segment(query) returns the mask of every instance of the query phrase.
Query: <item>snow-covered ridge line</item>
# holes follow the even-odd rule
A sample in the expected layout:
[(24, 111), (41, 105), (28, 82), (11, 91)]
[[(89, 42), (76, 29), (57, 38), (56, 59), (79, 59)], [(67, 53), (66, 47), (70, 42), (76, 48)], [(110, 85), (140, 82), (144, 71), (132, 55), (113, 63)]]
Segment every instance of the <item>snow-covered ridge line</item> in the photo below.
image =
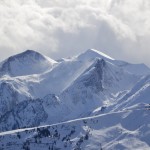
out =
[[(150, 69), (144, 65), (136, 65), (121, 61), (116, 60), (96, 50), (90, 49), (83, 53), (71, 58), (63, 59), (56, 63), (39, 53), (30, 50), (16, 56), (12, 56), (0, 70), (0, 144), (1, 142), (0, 149), (13, 149), (20, 150), (24, 149), (28, 150), (53, 149), (63, 149), (70, 150), (81, 149), (96, 150), (102, 148), (106, 150), (115, 149), (139, 149), (149, 150), (150, 143), (149, 126), (149, 117), (150, 113), (149, 109), (150, 85), (150, 76), (142, 77), (150, 73)], [(132, 140), (132, 144), (128, 143)]]
[(88, 50), (78, 55), (77, 58), (81, 60), (90, 59), (94, 58), (99, 57), (103, 59), (111, 60), (115, 60), (115, 59), (111, 57), (106, 54), (103, 53), (103, 52), (93, 49), (88, 49)]
[[(53, 124), (59, 122), (101, 114), (101, 107), (106, 106), (107, 108), (105, 113), (113, 110), (114, 105), (122, 104), (121, 98), (128, 94), (140, 79), (143, 73), (144, 75), (146, 72), (142, 72), (139, 68), (138, 72), (130, 71), (131, 64), (121, 61), (115, 60), (108, 56), (96, 50), (90, 49), (72, 58), (64, 59), (56, 64), (52, 62), (45, 56), (35, 51), (28, 50), (20, 54), (11, 57), (9, 62), (0, 72), (3, 75), (0, 79), (0, 131), (7, 131), (26, 127), (26, 128), (39, 126), (45, 124)], [(148, 85), (147, 88), (143, 88), (142, 92), (148, 94)], [(138, 65), (132, 65), (132, 68), (138, 69)], [(143, 83), (143, 87), (145, 87), (148, 83)], [(150, 71), (147, 67), (146, 71)], [(137, 103), (141, 103), (140, 99)]]

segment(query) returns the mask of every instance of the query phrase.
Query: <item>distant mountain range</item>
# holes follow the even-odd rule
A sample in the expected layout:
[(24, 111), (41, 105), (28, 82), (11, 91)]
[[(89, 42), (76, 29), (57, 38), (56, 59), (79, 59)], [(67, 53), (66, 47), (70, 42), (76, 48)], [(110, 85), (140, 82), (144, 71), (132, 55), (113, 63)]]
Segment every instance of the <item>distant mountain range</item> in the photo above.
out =
[(23, 149), (28, 150), (49, 149), (53, 150), (57, 149), (78, 150), (83, 149), (87, 150), (126, 149), (146, 150), (150, 149), (150, 98), (150, 70), (145, 64), (133, 64), (120, 60), (116, 60), (97, 50), (89, 49), (87, 51), (71, 58), (63, 58), (57, 61), (32, 50), (28, 50), (22, 53), (12, 56), (0, 63), (0, 144), (1, 142), (0, 149), (14, 149), (18, 150)]

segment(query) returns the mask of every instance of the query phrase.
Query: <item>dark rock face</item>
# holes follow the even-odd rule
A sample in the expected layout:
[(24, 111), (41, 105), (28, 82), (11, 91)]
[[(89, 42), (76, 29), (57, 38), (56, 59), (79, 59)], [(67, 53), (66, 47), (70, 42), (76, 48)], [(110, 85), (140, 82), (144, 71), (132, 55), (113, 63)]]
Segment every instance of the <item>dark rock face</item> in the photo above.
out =
[(83, 84), (87, 87), (93, 88), (96, 92), (102, 91), (103, 89), (102, 83), (103, 75), (103, 69), (105, 66), (105, 62), (102, 58), (102, 60), (97, 59), (95, 65), (91, 68), (92, 69), (88, 71), (90, 72), (88, 77), (88, 74), (87, 77), (84, 78)]
[[(96, 59), (94, 63), (86, 70), (85, 71), (71, 86), (62, 93), (63, 97), (65, 97), (69, 96), (70, 102), (72, 99), (73, 104), (75, 104), (81, 103), (83, 104), (90, 103), (92, 99), (93, 101), (93, 96), (96, 95), (98, 96), (99, 93), (103, 91), (103, 82), (102, 84), (104, 70), (106, 66), (106, 62), (102, 59)], [(94, 99), (96, 100), (95, 97)]]

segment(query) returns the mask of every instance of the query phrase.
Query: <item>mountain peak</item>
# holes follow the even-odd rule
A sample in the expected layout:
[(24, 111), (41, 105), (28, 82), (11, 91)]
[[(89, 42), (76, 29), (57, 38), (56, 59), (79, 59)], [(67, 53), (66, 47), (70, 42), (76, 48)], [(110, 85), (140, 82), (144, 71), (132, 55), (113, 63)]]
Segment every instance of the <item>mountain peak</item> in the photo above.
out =
[(27, 54), (38, 53), (37, 51), (33, 50), (26, 50), (22, 53)]
[(85, 60), (90, 61), (96, 58), (99, 58), (107, 60), (112, 60), (110, 61), (115, 60), (113, 58), (105, 54), (104, 53), (94, 49), (89, 49), (79, 55), (78, 58), (79, 59), (85, 61)]
[(95, 66), (96, 68), (100, 66), (104, 67), (106, 65), (106, 61), (104, 59), (96, 58), (95, 62)]
[(102, 55), (100, 56), (113, 60), (115, 59), (102, 52), (95, 49), (89, 49), (85, 52), (91, 53), (95, 54), (93, 53), (97, 54)]
[(45, 59), (45, 56), (36, 51), (32, 50), (27, 50), (23, 52), (15, 55), (8, 58), (9, 61), (16, 59), (22, 59), (28, 57), (34, 59)]
[(32, 50), (27, 50), (21, 53), (10, 57), (2, 62), (0, 66), (0, 76), (7, 74), (11, 76), (20, 76), (25, 75), (38, 74), (43, 72), (51, 68), (56, 61), (55, 61), (51, 59), (46, 56), (43, 55), (36, 51)]

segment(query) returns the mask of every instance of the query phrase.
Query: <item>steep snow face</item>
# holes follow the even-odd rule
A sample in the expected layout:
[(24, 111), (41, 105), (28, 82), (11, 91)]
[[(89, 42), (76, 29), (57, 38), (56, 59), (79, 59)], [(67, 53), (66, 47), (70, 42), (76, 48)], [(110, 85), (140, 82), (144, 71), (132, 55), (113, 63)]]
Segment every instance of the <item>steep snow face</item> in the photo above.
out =
[(38, 74), (46, 71), (52, 68), (53, 65), (57, 62), (35, 51), (29, 50), (28, 50), (24, 52), (14, 56), (12, 56), (7, 59), (0, 64), (0, 76), (5, 75), (7, 75), (6, 74), (14, 77), (15, 76), (21, 76), (34, 74)]
[(66, 59), (60, 63), (50, 71), (40, 76), (41, 82), (39, 86), (41, 86), (40, 90), (43, 86), (44, 84), (45, 90), (48, 89), (52, 93), (59, 94), (69, 86), (75, 80), (90, 66), (92, 62), (89, 62), (81, 61), (73, 57), (74, 58)]
[[(95, 109), (98, 107), (105, 105), (112, 105), (114, 100), (117, 99), (118, 94), (118, 90), (119, 92), (130, 89), (137, 81), (139, 77), (124, 71), (118, 67), (102, 59), (96, 59), (92, 65), (76, 80), (73, 83), (73, 84), (69, 87), (61, 94), (61, 98), (64, 103), (68, 104), (72, 111), (74, 110), (75, 115), (81, 115), (83, 116), (89, 114)], [(76, 111), (78, 107), (79, 111)]]
[(73, 150), (78, 149), (87, 150), (85, 149), (92, 150), (99, 150), (103, 149), (108, 150), (112, 149), (117, 150), (117, 149), (122, 150), (129, 149), (127, 150), (132, 150), (134, 149), (139, 150), (143, 149), (144, 150), (150, 150), (150, 134), (149, 130), (150, 130), (149, 120), (150, 110), (129, 110), (115, 113), (99, 115), (99, 116), (80, 119), (70, 121), (49, 126), (46, 126), (28, 129), (23, 129), (2, 133), (0, 133), (0, 141), (1, 143), (0, 148), (9, 150), (14, 149), (18, 150), (23, 149), (41, 150), (45, 149), (54, 149)]

